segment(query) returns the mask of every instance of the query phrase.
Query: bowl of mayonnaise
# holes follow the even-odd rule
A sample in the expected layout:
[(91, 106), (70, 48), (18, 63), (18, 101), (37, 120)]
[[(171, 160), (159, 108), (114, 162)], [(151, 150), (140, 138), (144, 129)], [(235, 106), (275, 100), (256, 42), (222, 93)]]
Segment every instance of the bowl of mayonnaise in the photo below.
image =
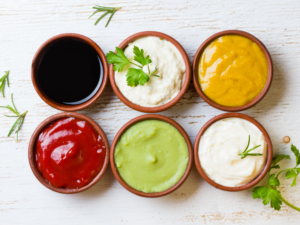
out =
[(238, 191), (245, 190), (254, 186), (265, 176), (269, 169), (272, 161), (272, 144), (268, 133), (260, 123), (251, 117), (240, 113), (226, 113), (217, 116), (208, 121), (200, 130), (196, 138), (194, 146), (194, 158), (197, 169), (201, 176), (211, 185), (219, 189), (229, 191)]

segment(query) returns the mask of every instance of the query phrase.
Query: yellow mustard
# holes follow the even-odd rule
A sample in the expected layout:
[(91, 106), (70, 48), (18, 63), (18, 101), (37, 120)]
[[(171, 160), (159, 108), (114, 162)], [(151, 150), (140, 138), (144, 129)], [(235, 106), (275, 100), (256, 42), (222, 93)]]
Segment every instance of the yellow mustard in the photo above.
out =
[(220, 105), (233, 107), (238, 106), (242, 106), (246, 104), (256, 97), (260, 93), (264, 87), (268, 76), (268, 68), (266, 59), (264, 54), (258, 45), (249, 39), (238, 35), (225, 35), (215, 40), (206, 47), (201, 56), (199, 64), (198, 73), (200, 85), (205, 95), (212, 100)]

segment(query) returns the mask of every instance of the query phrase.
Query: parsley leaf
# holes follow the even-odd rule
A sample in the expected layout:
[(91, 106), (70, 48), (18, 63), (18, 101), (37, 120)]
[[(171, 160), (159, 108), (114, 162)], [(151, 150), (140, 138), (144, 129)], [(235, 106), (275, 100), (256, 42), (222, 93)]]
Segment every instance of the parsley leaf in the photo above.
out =
[[(106, 55), (109, 64), (114, 64), (113, 68), (115, 72), (116, 71), (121, 72), (126, 65), (131, 64), (132, 64), (138, 67), (139, 68), (129, 68), (127, 73), (126, 76), (127, 85), (131, 87), (135, 87), (139, 85), (144, 85), (148, 82), (150, 78), (149, 79), (150, 76), (159, 77), (158, 75), (154, 74), (157, 70), (157, 68), (156, 68), (151, 72), (148, 64), (152, 62), (148, 54), (145, 58), (144, 54), (144, 50), (140, 49), (136, 46), (134, 46), (133, 50), (134, 56), (135, 54), (134, 59), (136, 62), (142, 64), (140, 65), (130, 61), (125, 55), (122, 49), (116, 47), (116, 53), (115, 53), (111, 51)], [(149, 74), (146, 74), (143, 70), (143, 66), (145, 66), (148, 65), (148, 70)]]
[(280, 169), (280, 166), (278, 165), (273, 165), (275, 166), (271, 166), (269, 170), (270, 171), (272, 169)]
[(297, 167), (300, 163), (300, 154), (298, 149), (292, 144), (291, 146), (291, 150), (294, 154), (296, 159), (296, 166), (293, 168), (287, 169), (283, 171), (287, 171), (285, 177), (287, 179), (294, 178), (292, 183), (291, 186), (292, 187), (296, 185), (297, 176), (298, 176), (300, 172), (300, 168), (297, 168)]
[(275, 209), (276, 210), (280, 210), (282, 203), (280, 191), (276, 190), (269, 186), (258, 186), (260, 187), (255, 187), (252, 192), (252, 197), (255, 199), (261, 199), (263, 200), (263, 204), (266, 205), (269, 203), (270, 203), (271, 207)]
[(130, 63), (131, 63), (125, 55), (122, 49), (116, 47), (116, 53), (115, 53), (111, 51), (106, 55), (108, 62), (108, 63), (113, 64), (114, 64), (113, 68), (115, 72), (116, 71), (121, 72), (123, 69), (123, 67)]
[(259, 187), (255, 187), (252, 192), (252, 195), (254, 199), (261, 199), (263, 196), (267, 195), (267, 186), (257, 186)]
[(290, 159), (290, 156), (288, 155), (281, 154), (276, 157), (276, 158), (274, 157), (272, 161), (271, 166), (269, 170), (270, 171), (272, 169), (278, 169), (281, 167), (278, 165), (277, 164), (284, 159)]
[(263, 186), (255, 187), (252, 192), (252, 195), (254, 199), (261, 199), (263, 200), (263, 204), (266, 205), (269, 203), (270, 203), (271, 207), (275, 209), (276, 210), (280, 210), (282, 203), (280, 191), (277, 190), (272, 187), (272, 186), (276, 186), (275, 187), (280, 185), (280, 183), (277, 177), (273, 177), (275, 176), (275, 174), (271, 174), (269, 178), (269, 181), (267, 186)]
[(296, 171), (293, 169), (292, 169), (288, 171), (287, 172), (285, 176), (288, 180), (289, 179), (293, 177), (297, 176), (297, 171)]
[(293, 183), (292, 181), (291, 187), (295, 186), (296, 185), (296, 181), (297, 177), (298, 176), (300, 172), (300, 168), (293, 168), (289, 170), (286, 172), (285, 178), (287, 179), (294, 178)]
[(275, 176), (275, 174), (271, 174), (269, 178), (269, 183), (268, 181), (269, 185), (274, 186), (279, 186), (280, 184), (279, 179), (277, 177), (273, 177)]
[(292, 144), (291, 147), (291, 151), (295, 154), (296, 160), (296, 165), (297, 167), (300, 163), (300, 155), (299, 150), (296, 148), (297, 147)]
[(271, 207), (275, 209), (276, 210), (280, 210), (281, 208), (282, 202), (281, 198), (281, 194), (280, 191), (274, 189), (270, 187), (269, 186), (267, 194), (263, 199), (264, 204), (266, 205), (265, 202), (270, 202)]
[(136, 46), (134, 46), (133, 51), (134, 55), (135, 53), (134, 59), (137, 63), (138, 62), (144, 66), (150, 64), (152, 61), (149, 56), (148, 54), (145, 58), (144, 55), (144, 51), (142, 48), (141, 50)]
[(129, 68), (127, 74), (126, 73), (127, 81), (127, 85), (133, 87), (135, 87), (139, 85), (139, 84), (143, 86), (144, 85), (149, 81), (149, 77), (143, 70), (134, 68)]

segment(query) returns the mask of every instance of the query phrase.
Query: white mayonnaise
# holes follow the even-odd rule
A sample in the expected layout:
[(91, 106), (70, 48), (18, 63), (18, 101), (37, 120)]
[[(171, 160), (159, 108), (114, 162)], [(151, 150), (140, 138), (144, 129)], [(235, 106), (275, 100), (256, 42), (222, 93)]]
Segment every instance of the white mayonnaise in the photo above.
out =
[[(126, 98), (135, 104), (147, 107), (154, 107), (162, 105), (170, 101), (177, 96), (181, 89), (184, 82), (186, 69), (184, 61), (182, 56), (178, 49), (170, 42), (153, 36), (149, 36), (138, 39), (133, 42), (128, 44), (128, 46), (124, 51), (124, 53), (129, 60), (135, 63), (134, 58), (133, 47), (136, 46), (144, 50), (144, 54), (145, 56), (149, 55), (152, 62), (150, 65), (150, 70), (158, 69), (156, 73), (154, 73), (161, 77), (155, 77), (151, 76), (149, 81), (143, 86), (139, 85), (136, 87), (131, 87), (127, 85), (126, 76), (129, 67), (139, 68), (133, 65), (124, 67), (122, 72), (115, 72), (115, 80), (119, 89)], [(148, 69), (146, 65), (143, 69), (148, 75)]]
[[(201, 166), (210, 179), (221, 185), (231, 187), (240, 186), (248, 183), (257, 177), (264, 167), (267, 153), (266, 149), (267, 147), (263, 133), (253, 124), (246, 120), (238, 118), (228, 118), (216, 122), (209, 127), (201, 138), (198, 151)], [(262, 146), (250, 152), (252, 153), (262, 153), (264, 156), (248, 156), (242, 160), (239, 154), (243, 152), (247, 146), (249, 134), (250, 136), (250, 144), (248, 150), (258, 145)]]

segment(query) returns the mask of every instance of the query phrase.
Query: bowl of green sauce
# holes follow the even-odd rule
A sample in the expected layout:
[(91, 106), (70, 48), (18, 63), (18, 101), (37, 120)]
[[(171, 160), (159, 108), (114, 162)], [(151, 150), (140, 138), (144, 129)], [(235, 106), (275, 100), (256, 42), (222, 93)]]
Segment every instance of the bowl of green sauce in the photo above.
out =
[(162, 115), (148, 114), (133, 119), (128, 122), (119, 130), (114, 139), (112, 144), (110, 157), (111, 167), (115, 177), (121, 185), (129, 191), (137, 195), (145, 197), (158, 197), (166, 195), (177, 189), (187, 178), (191, 168), (193, 158), (191, 142), (186, 132), (178, 123), (171, 119)]

